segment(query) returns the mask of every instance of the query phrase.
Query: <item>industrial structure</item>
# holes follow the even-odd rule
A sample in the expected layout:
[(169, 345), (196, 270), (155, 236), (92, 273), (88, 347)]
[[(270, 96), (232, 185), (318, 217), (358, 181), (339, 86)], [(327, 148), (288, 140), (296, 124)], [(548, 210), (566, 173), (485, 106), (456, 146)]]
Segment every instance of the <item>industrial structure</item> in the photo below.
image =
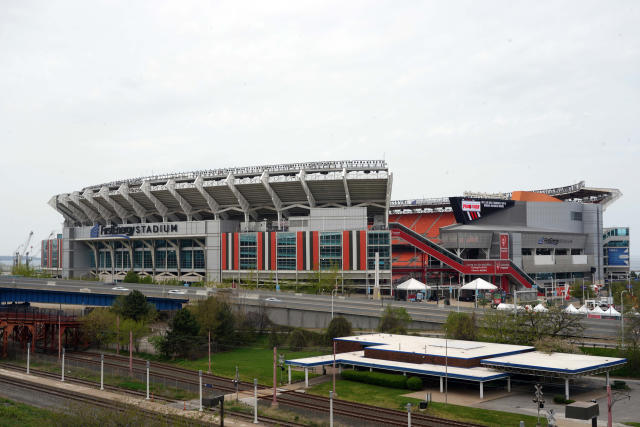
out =
[(390, 293), (393, 281), (410, 275), (430, 281), (461, 283), (482, 275), (506, 290), (542, 286), (558, 280), (570, 281), (583, 276), (597, 281), (604, 278), (603, 233), (602, 218), (605, 208), (622, 194), (618, 190), (587, 187), (584, 182), (570, 186), (537, 191), (490, 194), (465, 193), (462, 197), (391, 201), (393, 176), (385, 160), (300, 163), (198, 171), (115, 181), (52, 197), (49, 204), (64, 217), (63, 239), (56, 245), (63, 248), (61, 257), (63, 278), (95, 276), (104, 281), (121, 280), (130, 269), (156, 280), (173, 279), (188, 282), (204, 281), (299, 282), (319, 281), (324, 277), (353, 289), (370, 291), (375, 285)]

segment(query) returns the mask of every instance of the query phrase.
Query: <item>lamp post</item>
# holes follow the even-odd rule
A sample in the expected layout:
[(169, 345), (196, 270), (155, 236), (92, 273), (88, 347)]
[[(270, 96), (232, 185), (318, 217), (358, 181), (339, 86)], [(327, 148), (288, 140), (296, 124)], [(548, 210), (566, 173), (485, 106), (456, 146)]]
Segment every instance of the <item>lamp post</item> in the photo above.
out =
[(620, 294), (621, 295), (620, 300), (621, 298), (621, 309), (620, 313), (621, 317), (621, 345), (623, 349), (624, 347), (624, 311), (623, 298), (623, 294), (629, 291), (625, 290), (622, 290)]

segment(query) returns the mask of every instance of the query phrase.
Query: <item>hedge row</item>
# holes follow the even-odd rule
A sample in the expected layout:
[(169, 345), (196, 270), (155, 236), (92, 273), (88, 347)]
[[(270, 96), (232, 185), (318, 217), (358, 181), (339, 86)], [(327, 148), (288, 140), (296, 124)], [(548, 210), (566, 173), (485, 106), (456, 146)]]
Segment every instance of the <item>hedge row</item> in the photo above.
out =
[(382, 386), (401, 389), (420, 390), (422, 389), (422, 380), (418, 377), (407, 377), (403, 375), (391, 374), (377, 372), (346, 370), (342, 372), (342, 378), (353, 381)]

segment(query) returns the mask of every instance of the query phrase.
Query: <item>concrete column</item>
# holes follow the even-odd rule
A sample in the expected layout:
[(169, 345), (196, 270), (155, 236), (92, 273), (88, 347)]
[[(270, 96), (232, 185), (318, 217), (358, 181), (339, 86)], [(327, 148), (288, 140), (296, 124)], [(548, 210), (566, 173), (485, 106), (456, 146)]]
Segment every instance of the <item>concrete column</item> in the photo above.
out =
[(509, 376), (507, 379), (507, 390), (510, 394), (511, 390), (511, 380)]
[(481, 381), (480, 384), (480, 399), (483, 399), (484, 398), (484, 394), (483, 385), (485, 383)]
[(443, 378), (441, 375), (440, 380), (440, 393), (443, 393), (444, 391), (444, 385)]
[(288, 368), (288, 384), (291, 384), (291, 379), (292, 375), (291, 370), (291, 365), (289, 365)]
[(607, 370), (606, 375), (606, 386), (609, 386), (610, 384), (609, 372)]
[(369, 371), (372, 372), (372, 367), (371, 368), (370, 366)]
[(338, 373), (341, 374), (342, 372), (342, 366), (340, 363), (338, 366)]
[(567, 378), (565, 378), (565, 399), (567, 399), (568, 400), (570, 395), (569, 392), (569, 379)]
[(305, 387), (308, 388), (309, 386), (308, 372), (308, 368), (306, 367), (304, 368), (305, 376)]

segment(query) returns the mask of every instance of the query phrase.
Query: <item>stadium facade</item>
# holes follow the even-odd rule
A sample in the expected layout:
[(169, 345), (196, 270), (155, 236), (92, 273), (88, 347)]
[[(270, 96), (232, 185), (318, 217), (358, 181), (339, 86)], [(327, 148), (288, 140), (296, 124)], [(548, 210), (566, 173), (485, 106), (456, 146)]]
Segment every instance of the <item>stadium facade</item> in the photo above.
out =
[(130, 270), (162, 280), (171, 278), (183, 281), (318, 281), (322, 275), (334, 276), (337, 283), (364, 289), (378, 282), (384, 291), (396, 279), (409, 275), (442, 282), (455, 275), (456, 282), (470, 279), (475, 275), (489, 276), (506, 289), (589, 275), (601, 281), (604, 269), (602, 213), (621, 193), (617, 190), (586, 187), (584, 183), (530, 193), (474, 194), (438, 199), (391, 201), (392, 174), (384, 160), (299, 163), (178, 173), (111, 182), (52, 197), (49, 204), (64, 216), (62, 266), (62, 277), (96, 276), (105, 281), (120, 280)]

